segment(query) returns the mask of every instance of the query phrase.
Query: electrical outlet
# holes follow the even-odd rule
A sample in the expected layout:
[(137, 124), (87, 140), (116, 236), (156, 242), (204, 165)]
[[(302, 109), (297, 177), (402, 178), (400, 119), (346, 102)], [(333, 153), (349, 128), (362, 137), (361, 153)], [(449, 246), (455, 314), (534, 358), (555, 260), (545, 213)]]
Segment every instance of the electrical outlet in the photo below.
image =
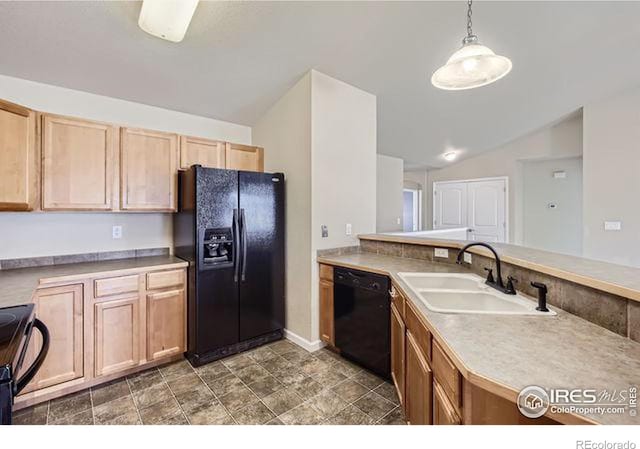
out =
[(435, 248), (435, 249), (434, 253), (435, 257), (446, 258), (448, 258), (448, 249), (440, 248)]
[(401, 218), (399, 217), (397, 217), (397, 224), (400, 225), (401, 223)]
[(321, 237), (323, 238), (327, 238), (328, 236), (328, 229), (327, 225), (321, 225)]
[(347, 222), (345, 231), (346, 235), (351, 235), (352, 233), (352, 224), (348, 223)]
[(620, 231), (621, 229), (621, 222), (619, 221), (605, 221), (604, 224), (604, 230), (607, 231)]
[(471, 264), (472, 262), (472, 255), (469, 253), (465, 252), (463, 256), (464, 258), (464, 262)]
[(120, 225), (114, 225), (112, 228), (112, 239), (120, 239), (122, 236), (122, 226)]

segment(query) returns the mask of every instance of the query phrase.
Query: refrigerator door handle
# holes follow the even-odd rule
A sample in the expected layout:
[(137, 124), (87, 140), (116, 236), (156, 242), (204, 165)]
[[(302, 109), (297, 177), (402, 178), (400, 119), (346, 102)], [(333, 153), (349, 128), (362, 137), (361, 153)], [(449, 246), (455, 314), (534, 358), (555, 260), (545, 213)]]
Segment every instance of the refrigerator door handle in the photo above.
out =
[(234, 282), (238, 282), (239, 275), (239, 271), (240, 261), (239, 263), (240, 255), (240, 235), (238, 217), (238, 209), (234, 209), (233, 212), (232, 236), (233, 248)]
[(247, 256), (247, 239), (246, 222), (244, 208), (240, 208), (240, 215), (242, 235), (241, 237), (242, 243), (241, 242), (242, 248), (242, 269), (241, 280), (244, 282), (246, 278)]

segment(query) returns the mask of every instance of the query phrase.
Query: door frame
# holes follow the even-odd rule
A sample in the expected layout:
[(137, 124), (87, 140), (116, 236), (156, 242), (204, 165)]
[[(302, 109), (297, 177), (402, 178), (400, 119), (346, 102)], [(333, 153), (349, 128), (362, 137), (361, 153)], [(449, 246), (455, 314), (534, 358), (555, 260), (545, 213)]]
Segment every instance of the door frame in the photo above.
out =
[[(498, 176), (494, 177), (476, 178), (450, 180), (444, 181), (433, 181), (432, 186), (432, 198), (435, 194), (438, 185), (454, 183), (463, 183), (489, 181), (504, 181), (505, 185), (505, 243), (510, 243), (509, 231), (510, 229), (510, 215), (509, 176)], [(436, 211), (436, 201), (432, 200), (432, 214), (431, 227), (435, 219)]]
[[(423, 212), (423, 207), (422, 203), (423, 199), (422, 194), (422, 189), (418, 188), (411, 188), (403, 187), (403, 194), (406, 192), (411, 192), (413, 195), (414, 220), (417, 219), (417, 229), (414, 231), (421, 231), (423, 227), (423, 222), (422, 218)], [(403, 202), (403, 208), (404, 206), (404, 200)]]

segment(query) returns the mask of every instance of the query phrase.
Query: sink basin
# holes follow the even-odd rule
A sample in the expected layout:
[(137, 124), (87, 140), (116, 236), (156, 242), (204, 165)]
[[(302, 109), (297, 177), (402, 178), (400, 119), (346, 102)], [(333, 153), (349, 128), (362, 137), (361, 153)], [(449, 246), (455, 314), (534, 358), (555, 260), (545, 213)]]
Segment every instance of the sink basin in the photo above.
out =
[(466, 274), (449, 274), (427, 273), (399, 273), (401, 278), (414, 289), (431, 289), (458, 290), (473, 291), (488, 288), (484, 283), (484, 279), (474, 275)]
[(541, 312), (536, 310), (537, 303), (518, 294), (514, 295), (506, 295), (484, 284), (484, 279), (474, 274), (405, 273), (399, 273), (400, 277), (420, 299), (427, 308), (435, 312), (446, 313), (471, 314), (522, 315), (553, 316), (556, 312)]

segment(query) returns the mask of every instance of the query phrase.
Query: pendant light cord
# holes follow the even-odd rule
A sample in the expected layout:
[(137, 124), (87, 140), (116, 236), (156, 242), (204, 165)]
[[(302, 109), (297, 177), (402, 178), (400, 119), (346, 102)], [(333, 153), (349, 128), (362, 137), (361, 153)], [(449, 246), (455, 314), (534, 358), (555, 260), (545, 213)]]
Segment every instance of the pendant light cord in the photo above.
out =
[(472, 0), (468, 0), (467, 22), (467, 36), (470, 37), (473, 35), (472, 30)]

